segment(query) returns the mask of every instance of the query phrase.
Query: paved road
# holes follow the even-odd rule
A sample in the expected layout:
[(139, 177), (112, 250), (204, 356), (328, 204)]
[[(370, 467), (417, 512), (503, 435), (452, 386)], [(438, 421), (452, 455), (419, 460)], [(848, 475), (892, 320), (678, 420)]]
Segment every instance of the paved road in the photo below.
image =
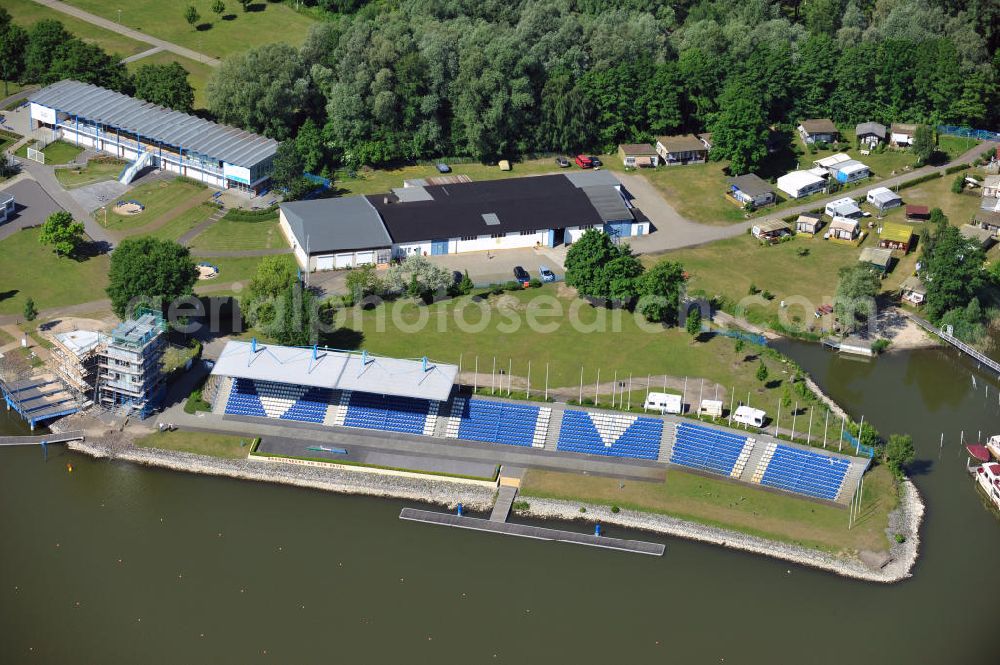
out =
[(78, 203), (75, 198), (64, 189), (55, 177), (53, 168), (27, 159), (20, 159), (19, 162), (23, 171), (30, 175), (60, 207), (71, 213), (76, 220), (84, 223), (86, 233), (95, 242), (113, 245), (114, 239), (111, 234), (98, 223), (85, 208)]
[(221, 61), (185, 47), (154, 37), (142, 32), (121, 25), (115, 22), (90, 13), (58, 0), (33, 0), (37, 3), (132, 39), (137, 40), (190, 59), (215, 67), (220, 66)]

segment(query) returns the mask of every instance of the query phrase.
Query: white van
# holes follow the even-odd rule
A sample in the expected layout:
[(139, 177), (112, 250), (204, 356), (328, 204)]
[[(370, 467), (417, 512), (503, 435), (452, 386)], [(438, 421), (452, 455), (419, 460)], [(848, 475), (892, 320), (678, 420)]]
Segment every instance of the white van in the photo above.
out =
[(699, 415), (703, 415), (715, 418), (723, 417), (723, 402), (719, 400), (706, 399), (701, 401), (701, 404), (699, 410)]
[(757, 427), (763, 427), (766, 415), (765, 411), (747, 406), (739, 406), (733, 415), (733, 421), (750, 426)]
[(658, 392), (650, 392), (647, 397), (644, 406), (644, 410), (649, 410), (656, 411), (660, 413), (679, 414), (682, 412), (682, 399), (680, 395)]

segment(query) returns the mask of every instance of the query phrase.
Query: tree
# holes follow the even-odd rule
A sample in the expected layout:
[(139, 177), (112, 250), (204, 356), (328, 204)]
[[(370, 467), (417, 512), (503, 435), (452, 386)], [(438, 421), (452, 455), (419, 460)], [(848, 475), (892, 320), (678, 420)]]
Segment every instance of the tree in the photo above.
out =
[(565, 263), (567, 284), (576, 288), (581, 296), (625, 302), (634, 298), (638, 290), (638, 279), (642, 274), (642, 266), (627, 245), (616, 245), (607, 233), (591, 228), (569, 247)]
[(713, 154), (730, 160), (730, 172), (734, 175), (741, 175), (754, 171), (767, 154), (768, 121), (757, 90), (734, 81), (726, 87), (719, 102), (720, 110), (714, 114), (709, 125), (713, 140)]
[(353, 303), (358, 303), (368, 296), (381, 295), (385, 289), (385, 285), (378, 275), (374, 266), (370, 264), (366, 264), (349, 272), (346, 279), (346, 287), (350, 298)]
[(649, 322), (660, 322), (670, 325), (676, 325), (678, 317), (681, 295), (685, 279), (683, 267), (680, 263), (663, 259), (642, 275), (637, 284), (637, 289), (639, 297), (639, 311)]
[(188, 73), (183, 66), (175, 61), (165, 65), (142, 65), (134, 76), (135, 96), (161, 106), (188, 113), (193, 112), (194, 98), (194, 91), (188, 80)]
[(316, 343), (318, 338), (318, 310), (315, 298), (311, 291), (304, 288), (297, 280), (288, 285), (276, 303), (277, 309), (276, 314), (268, 324), (262, 326), (262, 330), (279, 344), (287, 346), (305, 346)]
[(150, 236), (123, 238), (111, 255), (109, 274), (109, 284), (106, 291), (112, 302), (112, 309), (117, 316), (123, 319), (131, 315), (137, 305), (144, 304), (164, 308), (178, 298), (192, 294), (199, 272), (191, 258), (189, 249), (171, 240), (160, 240)]
[(34, 300), (30, 296), (25, 302), (23, 312), (24, 318), (26, 321), (30, 322), (36, 319), (38, 314)]
[(24, 68), (24, 59), (28, 41), (27, 32), (21, 27), (13, 23), (9, 14), (6, 9), (0, 7), (0, 77), (4, 82), (4, 95), (9, 94), (8, 83), (13, 80), (18, 80)]
[(434, 294), (444, 292), (454, 281), (449, 271), (430, 262), (427, 258), (417, 255), (411, 255), (401, 263), (392, 266), (387, 273), (385, 280), (385, 288), (389, 291), (399, 294), (405, 293), (412, 297), (421, 297), (427, 299)]
[(303, 171), (316, 174), (324, 162), (324, 148), (320, 129), (312, 118), (307, 118), (298, 131), (295, 140), (295, 146), (302, 163)]
[(281, 140), (291, 137), (315, 102), (310, 73), (297, 50), (288, 44), (270, 44), (227, 57), (209, 82), (207, 90), (207, 106), (220, 122), (234, 125)]
[(834, 301), (834, 312), (838, 320), (847, 331), (854, 331), (868, 323), (875, 314), (875, 303), (874, 299), (879, 290), (879, 278), (868, 266), (858, 263), (841, 269), (839, 273), (840, 280), (838, 284)]
[(282, 256), (270, 256), (262, 259), (258, 264), (255, 272), (248, 285), (246, 293), (240, 298), (240, 305), (243, 316), (250, 326), (262, 328), (273, 322), (277, 309), (276, 300), (287, 291), (288, 287), (297, 281), (297, 275), (290, 263)]
[(755, 373), (755, 376), (758, 381), (762, 383), (768, 380), (769, 372), (762, 359), (761, 360)]
[(315, 188), (315, 184), (304, 177), (304, 162), (298, 150), (296, 142), (292, 140), (286, 140), (279, 145), (273, 161), (272, 174), (271, 180), (274, 187), (285, 191), (285, 201), (298, 200)]
[(193, 27), (197, 24), (201, 17), (195, 6), (190, 5), (185, 9), (184, 16), (186, 22)]
[(910, 435), (891, 434), (883, 452), (883, 456), (887, 465), (897, 479), (902, 479), (903, 475), (903, 468), (915, 459), (915, 449)]
[(24, 55), (23, 81), (41, 82), (45, 81), (53, 60), (66, 44), (72, 40), (72, 36), (58, 20), (46, 19), (34, 23), (28, 31), (28, 40)]
[(210, 10), (220, 19), (226, 10), (225, 3), (221, 0), (214, 0)]
[(701, 335), (701, 326), (702, 322), (700, 309), (696, 307), (690, 310), (687, 315), (685, 327), (687, 332), (696, 339)]
[(68, 212), (60, 210), (50, 215), (42, 225), (39, 240), (42, 244), (51, 245), (58, 256), (68, 257), (74, 255), (83, 239), (84, 227), (83, 223), (74, 221), (72, 215)]
[(956, 227), (947, 225), (934, 236), (933, 245), (929, 252), (925, 250), (925, 265), (922, 275), (927, 291), (925, 311), (932, 321), (938, 321), (949, 310), (966, 307), (984, 285), (985, 275), (983, 268), (985, 261), (985, 255), (979, 243), (964, 238)]
[(933, 134), (932, 130), (927, 125), (918, 125), (915, 131), (912, 147), (912, 150), (916, 157), (918, 164), (924, 164), (930, 161), (935, 149)]

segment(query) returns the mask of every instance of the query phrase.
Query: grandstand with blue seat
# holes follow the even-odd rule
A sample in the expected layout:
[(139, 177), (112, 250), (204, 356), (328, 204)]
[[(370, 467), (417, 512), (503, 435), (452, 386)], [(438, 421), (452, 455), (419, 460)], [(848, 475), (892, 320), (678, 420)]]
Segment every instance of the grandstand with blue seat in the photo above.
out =
[(255, 381), (237, 378), (233, 382), (232, 388), (225, 409), (225, 413), (231, 415), (240, 415), (266, 417), (262, 402), (256, 390)]
[(344, 421), (344, 426), (418, 434), (423, 434), (430, 406), (428, 400), (357, 392), (352, 392)]
[(563, 413), (562, 423), (556, 448), (562, 451), (620, 457), (654, 460), (658, 459), (663, 429), (663, 421), (657, 418), (583, 411), (566, 409)]
[(771, 444), (761, 462), (764, 472), (758, 471), (755, 478), (760, 484), (826, 500), (835, 501), (851, 463), (849, 460), (782, 444)]
[(468, 399), (458, 398), (453, 406), (458, 412), (453, 411), (452, 418), (459, 417), (457, 438), (483, 442), (528, 447), (532, 446), (539, 420), (539, 407), (530, 405), (479, 399)]
[(744, 463), (752, 448), (753, 442), (747, 436), (695, 423), (679, 422), (676, 427), (675, 440), (669, 462), (679, 465), (732, 477), (741, 459)]

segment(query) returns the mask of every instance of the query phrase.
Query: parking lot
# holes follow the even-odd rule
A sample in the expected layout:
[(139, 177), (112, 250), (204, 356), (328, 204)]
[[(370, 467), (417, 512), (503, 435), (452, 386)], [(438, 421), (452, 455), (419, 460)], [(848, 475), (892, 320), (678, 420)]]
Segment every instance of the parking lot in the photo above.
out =
[(539, 267), (544, 265), (554, 272), (559, 280), (564, 278), (563, 263), (566, 253), (566, 247), (547, 248), (509, 249), (493, 252), (474, 252), (427, 257), (431, 262), (453, 271), (466, 272), (477, 286), (514, 280), (513, 268), (520, 265), (534, 278), (539, 278)]

